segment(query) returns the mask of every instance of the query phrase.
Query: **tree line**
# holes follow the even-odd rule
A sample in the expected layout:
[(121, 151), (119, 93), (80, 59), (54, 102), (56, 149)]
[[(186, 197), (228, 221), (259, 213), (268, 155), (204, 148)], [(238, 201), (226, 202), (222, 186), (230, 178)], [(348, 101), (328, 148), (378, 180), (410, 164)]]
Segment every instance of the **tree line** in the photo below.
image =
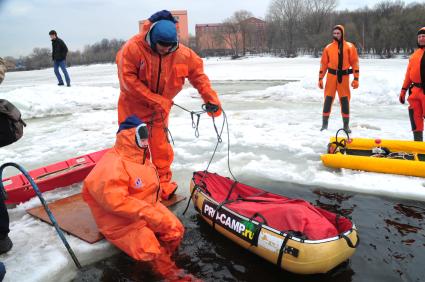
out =
[[(102, 40), (91, 45), (86, 45), (83, 49), (83, 51), (69, 51), (67, 57), (67, 65), (69, 66), (94, 64), (99, 63), (111, 63), (115, 62), (115, 56), (118, 51), (125, 42), (124, 40), (120, 40), (114, 39), (110, 40), (106, 39), (102, 39)], [(34, 48), (30, 55), (18, 58), (8, 57), (5, 58), (8, 65), (8, 70), (34, 70), (52, 67), (52, 56), (50, 48)]]
[[(253, 41), (258, 46), (248, 48), (249, 52), (271, 53), (279, 56), (290, 57), (305, 54), (310, 54), (318, 56), (323, 47), (331, 41), (331, 28), (337, 24), (342, 24), (345, 28), (346, 39), (356, 45), (362, 55), (372, 54), (384, 58), (388, 58), (400, 53), (411, 53), (416, 47), (416, 31), (424, 25), (425, 3), (412, 3), (407, 5), (402, 1), (382, 1), (371, 8), (367, 7), (351, 11), (336, 11), (337, 0), (272, 0), (265, 16), (265, 31), (264, 42)], [(212, 38), (219, 42), (226, 43), (233, 56), (245, 55), (247, 48), (253, 42), (250, 38), (259, 38), (258, 29), (247, 24), (247, 20), (254, 15), (248, 11), (243, 10), (235, 12), (230, 18), (223, 21), (221, 26)], [(201, 54), (203, 50), (198, 50)]]
[[(345, 27), (346, 39), (356, 45), (361, 55), (365, 56), (372, 55), (384, 58), (389, 58), (396, 54), (409, 54), (416, 48), (416, 32), (424, 24), (423, 20), (425, 13), (425, 3), (412, 3), (407, 5), (402, 1), (382, 1), (371, 8), (367, 7), (351, 11), (336, 11), (337, 0), (271, 0), (265, 18), (265, 30), (259, 30), (254, 23), (246, 21), (254, 16), (251, 12), (244, 10), (236, 11), (231, 17), (224, 20), (213, 37), (211, 45), (219, 46), (226, 54), (230, 54), (236, 57), (249, 53), (267, 53), (285, 57), (294, 57), (299, 55), (310, 54), (318, 56), (325, 45), (331, 41), (331, 30), (334, 25), (341, 24)], [(116, 53), (126, 41), (114, 39), (104, 39), (99, 42), (84, 47), (83, 51), (69, 51), (66, 62), (69, 66), (99, 63), (111, 63), (115, 61)], [(30, 55), (18, 58), (6, 57), (9, 70), (31, 70), (52, 67), (51, 48), (34, 48)], [(191, 36), (189, 45), (201, 54), (206, 54), (203, 50), (197, 49), (195, 37)]]

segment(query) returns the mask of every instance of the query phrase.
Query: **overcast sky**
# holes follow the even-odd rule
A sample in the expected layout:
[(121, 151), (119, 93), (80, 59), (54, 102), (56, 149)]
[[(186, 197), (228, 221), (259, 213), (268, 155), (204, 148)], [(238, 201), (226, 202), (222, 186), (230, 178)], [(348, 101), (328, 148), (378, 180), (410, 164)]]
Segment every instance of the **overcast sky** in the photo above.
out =
[[(156, 11), (164, 9), (173, 10), (188, 10), (189, 32), (194, 34), (195, 24), (206, 23), (218, 23), (231, 16), (235, 11), (243, 9), (252, 12), (256, 17), (264, 18), (271, 0), (141, 0), (9, 0), (0, 0), (0, 56), (13, 56), (28, 55), (34, 47), (51, 47), (50, 39), (48, 33), (51, 29), (55, 29), (71, 50), (81, 49), (87, 44), (92, 44), (104, 38), (110, 39), (114, 38), (126, 40), (138, 32), (138, 21), (147, 18)], [(339, 0), (338, 9), (354, 9), (366, 6), (373, 7), (379, 0)], [(421, 2), (425, 0), (405, 0), (404, 3)]]

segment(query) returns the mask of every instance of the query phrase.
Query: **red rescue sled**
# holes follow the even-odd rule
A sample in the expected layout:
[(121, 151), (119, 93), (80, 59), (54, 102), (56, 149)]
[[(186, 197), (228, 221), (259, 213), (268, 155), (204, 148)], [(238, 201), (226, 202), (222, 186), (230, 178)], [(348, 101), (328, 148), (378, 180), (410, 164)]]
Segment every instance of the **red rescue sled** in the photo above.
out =
[[(29, 174), (35, 181), (41, 192), (49, 191), (57, 188), (64, 187), (83, 181), (84, 179), (108, 149), (99, 151), (73, 158), (30, 171)], [(8, 195), (8, 198), (5, 204), (18, 204), (26, 201), (35, 196), (36, 194), (27, 180), (22, 174), (21, 174), (3, 179), (3, 184)]]
[(194, 173), (191, 185), (191, 197), (196, 209), (203, 219), (217, 231), (243, 247), (286, 270), (296, 273), (307, 274), (326, 273), (352, 256), (359, 242), (356, 227), (349, 219), (317, 207), (306, 201), (299, 199), (293, 199), (272, 193), (234, 181), (228, 178), (212, 173), (199, 171)]

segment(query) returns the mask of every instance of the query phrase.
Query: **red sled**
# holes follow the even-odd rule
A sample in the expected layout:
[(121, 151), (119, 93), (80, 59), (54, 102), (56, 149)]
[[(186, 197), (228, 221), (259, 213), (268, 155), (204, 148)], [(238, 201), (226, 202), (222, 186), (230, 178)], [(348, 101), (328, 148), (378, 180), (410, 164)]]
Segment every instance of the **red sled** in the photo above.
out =
[[(40, 168), (32, 170), (29, 173), (39, 188), (41, 192), (53, 190), (57, 188), (64, 187), (83, 181), (85, 177), (89, 174), (92, 169), (96, 164), (109, 149), (103, 150), (56, 163)], [(14, 176), (9, 177), (2, 180), (8, 199), (4, 202), (7, 204), (18, 204), (27, 201), (36, 195), (29, 182), (22, 174), (19, 174)]]

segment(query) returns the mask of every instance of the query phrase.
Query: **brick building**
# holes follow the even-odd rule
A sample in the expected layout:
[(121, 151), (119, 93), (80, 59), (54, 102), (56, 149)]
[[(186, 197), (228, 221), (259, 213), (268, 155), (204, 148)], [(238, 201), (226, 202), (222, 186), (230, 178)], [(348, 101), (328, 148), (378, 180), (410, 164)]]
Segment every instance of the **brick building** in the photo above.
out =
[(265, 51), (266, 47), (266, 22), (260, 19), (253, 17), (244, 20), (241, 24), (243, 25), (239, 28), (239, 32), (231, 34), (224, 24), (220, 23), (212, 24), (199, 24), (195, 25), (197, 50), (202, 55), (226, 55), (238, 53), (238, 54), (243, 53), (244, 49), (248, 53), (259, 53)]

